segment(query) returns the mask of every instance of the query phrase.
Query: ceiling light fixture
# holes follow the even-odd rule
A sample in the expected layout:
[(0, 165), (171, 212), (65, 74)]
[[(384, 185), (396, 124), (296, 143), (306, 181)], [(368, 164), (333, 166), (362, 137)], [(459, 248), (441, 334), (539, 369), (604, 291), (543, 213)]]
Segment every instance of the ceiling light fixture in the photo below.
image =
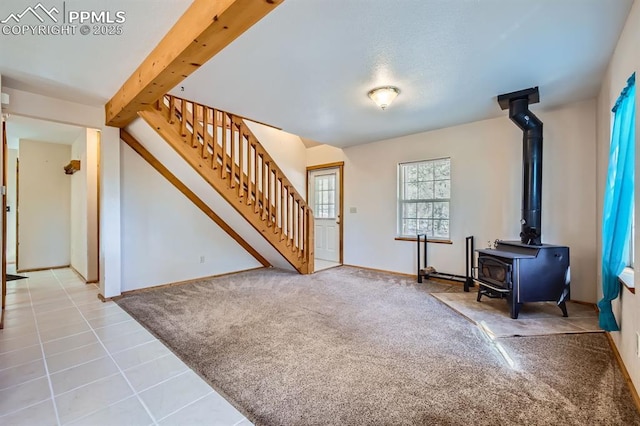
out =
[(397, 87), (391, 86), (385, 86), (381, 87), (375, 88), (368, 92), (368, 96), (380, 107), (384, 110), (389, 106), (398, 95), (400, 91)]

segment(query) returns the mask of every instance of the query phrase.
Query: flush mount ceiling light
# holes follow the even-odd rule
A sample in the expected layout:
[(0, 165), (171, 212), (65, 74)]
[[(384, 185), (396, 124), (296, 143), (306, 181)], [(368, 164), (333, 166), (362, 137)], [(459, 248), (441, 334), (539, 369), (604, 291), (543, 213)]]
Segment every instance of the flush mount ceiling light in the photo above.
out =
[(368, 96), (380, 107), (384, 110), (389, 106), (398, 95), (400, 91), (397, 87), (391, 86), (385, 86), (381, 87), (375, 88), (368, 92)]

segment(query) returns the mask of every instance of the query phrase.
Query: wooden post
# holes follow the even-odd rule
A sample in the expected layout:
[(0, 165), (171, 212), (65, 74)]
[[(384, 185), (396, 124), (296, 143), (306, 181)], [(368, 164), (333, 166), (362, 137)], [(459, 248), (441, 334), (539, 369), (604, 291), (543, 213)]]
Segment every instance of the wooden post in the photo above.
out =
[(314, 237), (314, 218), (311, 209), (307, 208), (306, 211), (307, 216), (306, 225), (306, 245), (305, 254), (307, 265), (306, 269), (306, 273), (309, 274), (315, 272), (315, 259), (314, 248), (315, 244)]
[(239, 156), (238, 169), (239, 167), (238, 173), (239, 177), (238, 192), (238, 197), (242, 199), (244, 196), (244, 168), (245, 162), (244, 158), (245, 154), (244, 145), (244, 138), (241, 127), (238, 127), (239, 138)]
[(174, 96), (170, 95), (167, 95), (170, 97), (169, 108), (169, 121), (170, 125), (175, 123), (176, 115), (176, 101)]
[(181, 135), (183, 138), (187, 135), (186, 131), (187, 115), (186, 103), (184, 99), (180, 99), (181, 107)]
[(269, 177), (270, 179), (269, 173), (270, 175), (269, 168), (270, 164), (268, 161), (264, 163), (264, 170), (263, 193), (264, 208), (263, 213), (263, 220), (267, 220), (267, 226), (269, 226), (270, 218), (270, 184)]
[(260, 189), (259, 182), (259, 166), (260, 158), (257, 145), (254, 145), (255, 151), (254, 174), (254, 189), (255, 193), (254, 200), (254, 212), (257, 213), (259, 212), (259, 187)]
[(216, 170), (218, 167), (218, 156), (219, 148), (218, 125), (218, 117), (217, 110), (211, 108), (212, 114), (212, 135), (213, 143), (212, 141), (213, 149), (213, 170)]
[(222, 120), (221, 124), (222, 128), (222, 162), (221, 175), (222, 179), (226, 179), (227, 170), (227, 137), (226, 128), (227, 118), (227, 114), (223, 112), (222, 115)]
[[(209, 120), (208, 107), (202, 105), (203, 111), (203, 134), (202, 132), (204, 150), (207, 154), (211, 156), (211, 168), (214, 169), (214, 163), (215, 153), (214, 148), (211, 142), (211, 137), (209, 131)], [(211, 152), (209, 152), (209, 147), (211, 147)]]
[(280, 241), (282, 241), (285, 237), (285, 187), (284, 182), (282, 179), (280, 182), (281, 193), (280, 202), (280, 228), (281, 232), (280, 237)]
[(252, 172), (254, 168), (253, 164), (255, 161), (255, 150), (252, 146), (249, 139), (247, 139), (247, 157), (248, 155), (247, 162), (247, 196), (246, 201), (247, 205), (251, 205), (253, 201), (252, 200), (253, 183), (252, 178)]
[(235, 127), (236, 127), (234, 123), (233, 116), (230, 116), (230, 126), (231, 150), (231, 174), (230, 172), (231, 178), (230, 187), (235, 189), (236, 185), (236, 149), (237, 151), (236, 144)]

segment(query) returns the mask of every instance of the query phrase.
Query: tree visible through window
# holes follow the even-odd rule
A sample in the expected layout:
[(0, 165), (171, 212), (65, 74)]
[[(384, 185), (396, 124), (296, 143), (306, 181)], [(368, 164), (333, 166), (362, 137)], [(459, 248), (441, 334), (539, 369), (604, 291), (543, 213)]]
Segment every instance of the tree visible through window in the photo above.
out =
[(449, 208), (450, 204), (450, 158), (439, 159), (399, 164), (398, 229), (398, 235), (403, 236), (414, 237), (418, 234), (426, 234), (429, 238), (440, 239), (448, 239), (450, 222)]
[(336, 217), (335, 194), (336, 175), (334, 172), (330, 174), (315, 176), (315, 187), (314, 214), (315, 218), (324, 219), (333, 219)]

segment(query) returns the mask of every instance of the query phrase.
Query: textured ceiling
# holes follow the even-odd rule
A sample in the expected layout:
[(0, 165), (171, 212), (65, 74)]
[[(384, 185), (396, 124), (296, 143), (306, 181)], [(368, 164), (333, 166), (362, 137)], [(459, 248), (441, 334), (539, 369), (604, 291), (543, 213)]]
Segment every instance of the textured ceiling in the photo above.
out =
[[(286, 0), (283, 4), (183, 82), (184, 91), (178, 88), (174, 93), (271, 124), (315, 141), (343, 147), (502, 115), (495, 98), (498, 94), (535, 86), (540, 86), (541, 107), (546, 108), (595, 96), (633, 0), (321, 0)], [(366, 95), (370, 89), (382, 85), (397, 85), (403, 92), (387, 110), (381, 111)]]
[[(104, 105), (109, 100), (168, 31), (190, 4), (190, 0), (0, 0), (0, 22), (13, 13), (19, 13), (29, 6), (34, 6), (40, 2), (47, 8), (56, 8), (60, 13), (54, 16), (61, 20), (62, 10), (107, 11), (113, 14), (120, 10), (125, 12), (125, 21), (122, 25), (122, 35), (111, 35), (79, 34), (79, 24), (75, 35), (10, 35), (0, 34), (0, 71), (3, 85), (85, 104)], [(19, 24), (35, 25), (40, 24), (35, 17), (27, 14)], [(51, 24), (50, 19), (45, 17), (45, 24)]]
[[(282, 128), (307, 140), (346, 146), (439, 128), (501, 115), (495, 100), (497, 94), (539, 85), (542, 109), (594, 97), (633, 0), (287, 0), (181, 84), (174, 93)], [(103, 105), (118, 89), (190, 4), (190, 0), (65, 0), (66, 9), (126, 11), (126, 22), (121, 36), (0, 36), (0, 70), (3, 85), (93, 105)], [(389, 84), (398, 86), (403, 92), (385, 112), (377, 108), (365, 95), (372, 87)], [(34, 0), (0, 0), (0, 20), (38, 1)], [(44, 5), (62, 7), (63, 0), (41, 0)]]

